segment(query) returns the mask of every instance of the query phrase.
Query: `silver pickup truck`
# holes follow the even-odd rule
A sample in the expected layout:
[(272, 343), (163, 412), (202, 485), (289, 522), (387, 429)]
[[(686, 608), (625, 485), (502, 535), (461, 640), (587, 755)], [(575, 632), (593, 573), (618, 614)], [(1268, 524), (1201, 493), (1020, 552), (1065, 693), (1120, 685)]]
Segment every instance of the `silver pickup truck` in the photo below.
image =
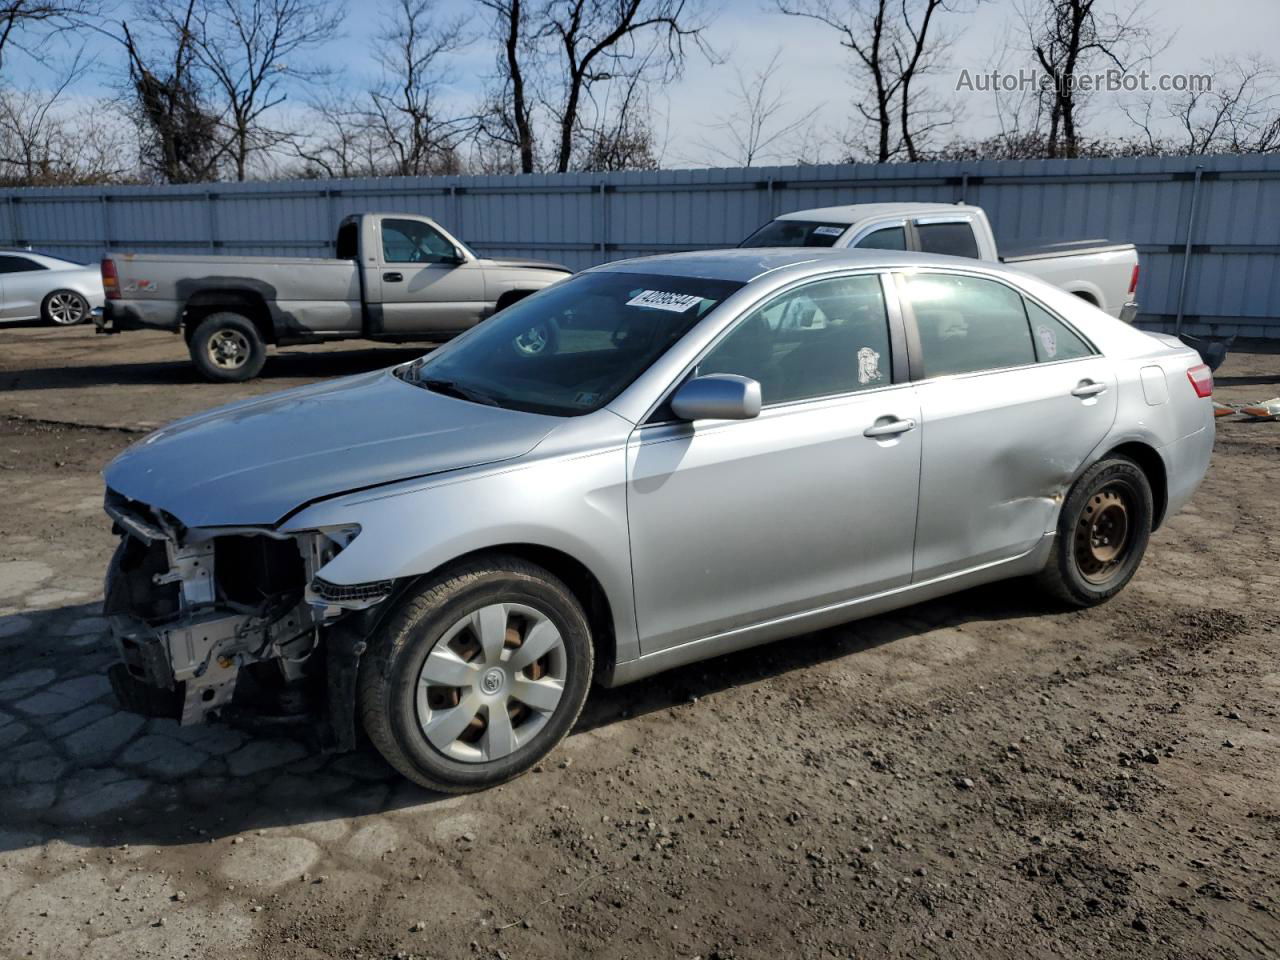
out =
[(990, 224), (983, 209), (973, 205), (918, 202), (890, 202), (847, 205), (797, 211), (772, 219), (739, 245), (745, 247), (793, 246), (911, 250), (1002, 263), (1064, 289), (1114, 317), (1131, 323), (1139, 311), (1135, 298), (1139, 275), (1138, 253), (1132, 244), (1097, 240), (1061, 242), (1015, 250), (998, 250)]
[(518, 299), (570, 275), (569, 268), (551, 262), (481, 258), (430, 218), (403, 214), (366, 213), (344, 218), (337, 231), (336, 259), (234, 256), (118, 255), (102, 260), (101, 268), (106, 299), (101, 316), (94, 319), (101, 334), (152, 328), (184, 333), (194, 365), (210, 380), (241, 381), (256, 377), (265, 362), (267, 344), (285, 345), (357, 338), (394, 342), (446, 340)]

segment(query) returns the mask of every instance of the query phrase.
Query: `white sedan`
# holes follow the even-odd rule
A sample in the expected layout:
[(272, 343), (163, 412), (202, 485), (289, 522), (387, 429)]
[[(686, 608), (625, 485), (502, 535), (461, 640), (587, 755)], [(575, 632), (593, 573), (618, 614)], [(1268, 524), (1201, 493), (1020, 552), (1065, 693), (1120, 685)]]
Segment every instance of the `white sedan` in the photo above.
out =
[(0, 251), (0, 320), (25, 320), (42, 319), (53, 324), (70, 326), (88, 319), (93, 309), (103, 307), (104, 292), (98, 267), (85, 265), (42, 254), (22, 250)]

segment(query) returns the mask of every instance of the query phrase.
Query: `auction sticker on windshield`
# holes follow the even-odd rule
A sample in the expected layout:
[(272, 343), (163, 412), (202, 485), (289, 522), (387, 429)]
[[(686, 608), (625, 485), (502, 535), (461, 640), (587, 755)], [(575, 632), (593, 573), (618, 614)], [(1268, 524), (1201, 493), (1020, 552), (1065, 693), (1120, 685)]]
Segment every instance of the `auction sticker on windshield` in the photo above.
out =
[(659, 291), (655, 290), (643, 290), (626, 302), (627, 306), (643, 307), (681, 313), (685, 312), (702, 301), (702, 297), (698, 295)]

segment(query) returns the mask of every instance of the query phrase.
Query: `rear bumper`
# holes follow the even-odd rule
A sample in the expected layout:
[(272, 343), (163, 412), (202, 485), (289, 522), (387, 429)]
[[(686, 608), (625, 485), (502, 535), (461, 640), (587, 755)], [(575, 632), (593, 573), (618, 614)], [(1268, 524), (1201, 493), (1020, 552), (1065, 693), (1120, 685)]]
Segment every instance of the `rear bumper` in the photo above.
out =
[(1132, 325), (1136, 320), (1139, 310), (1139, 304), (1135, 301), (1129, 301), (1124, 304), (1119, 313), (1118, 317), (1121, 321)]
[(180, 327), (180, 316), (177, 304), (169, 301), (144, 301), (106, 300), (100, 313), (95, 311), (92, 317), (98, 333), (109, 334), (135, 330), (158, 329), (176, 333)]
[(1168, 496), (1164, 519), (1166, 521), (1180, 510), (1192, 497), (1200, 485), (1209, 468), (1215, 437), (1215, 426), (1211, 419), (1209, 423), (1200, 430), (1169, 445), (1160, 451), (1165, 463), (1167, 479)]

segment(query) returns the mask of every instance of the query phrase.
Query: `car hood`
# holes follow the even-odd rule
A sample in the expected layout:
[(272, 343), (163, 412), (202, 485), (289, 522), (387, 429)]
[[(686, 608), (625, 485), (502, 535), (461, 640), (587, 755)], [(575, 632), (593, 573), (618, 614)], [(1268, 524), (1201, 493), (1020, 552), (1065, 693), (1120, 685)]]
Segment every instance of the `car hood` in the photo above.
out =
[(487, 266), (527, 269), (542, 269), (562, 272), (567, 274), (573, 272), (569, 267), (555, 262), (534, 259), (514, 258), (484, 258), (483, 263)]
[(103, 474), (109, 488), (130, 499), (167, 512), (189, 527), (275, 524), (304, 504), (357, 489), (516, 458), (532, 450), (559, 421), (555, 418), (487, 406), (444, 396), (404, 382), (387, 370), (282, 392), (220, 408), (172, 423), (133, 445), (108, 465)]

